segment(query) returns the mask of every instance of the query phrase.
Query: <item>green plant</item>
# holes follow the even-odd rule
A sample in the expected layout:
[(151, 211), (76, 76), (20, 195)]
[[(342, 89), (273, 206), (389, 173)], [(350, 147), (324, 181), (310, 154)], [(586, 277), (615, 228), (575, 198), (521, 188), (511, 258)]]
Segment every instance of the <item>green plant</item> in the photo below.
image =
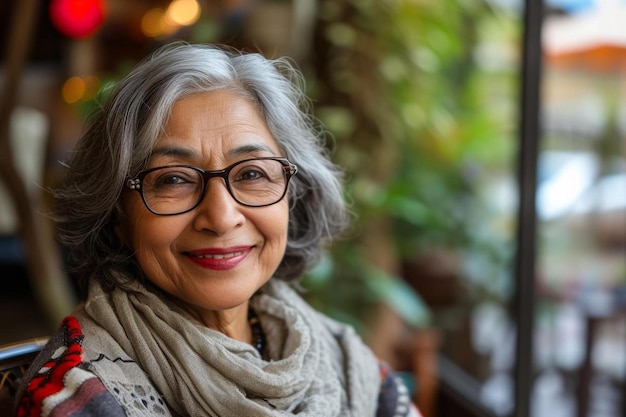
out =
[[(480, 192), (497, 175), (507, 175), (512, 164), (515, 104), (510, 98), (514, 93), (517, 67), (514, 60), (500, 60), (494, 64), (491, 50), (508, 51), (506, 42), (517, 37), (515, 17), (493, 8), (485, 1), (442, 0), (437, 2), (417, 1), (373, 1), (336, 0), (321, 2), (314, 61), (308, 73), (319, 117), (332, 134), (335, 160), (346, 169), (348, 181), (347, 195), (357, 215), (354, 233), (351, 238), (332, 247), (325, 265), (304, 282), (311, 288), (311, 299), (332, 314), (358, 321), (379, 302), (396, 303), (393, 297), (376, 291), (378, 281), (403, 288), (400, 265), (432, 250), (458, 251), (468, 267), (459, 274), (482, 274), (474, 266), (480, 263), (484, 276), (468, 277), (479, 285), (468, 297), (505, 297), (508, 290), (497, 285), (510, 258), (509, 230), (498, 230), (490, 204)], [(418, 296), (411, 298), (414, 310), (424, 309)], [(428, 319), (421, 316), (414, 325), (427, 325)]]

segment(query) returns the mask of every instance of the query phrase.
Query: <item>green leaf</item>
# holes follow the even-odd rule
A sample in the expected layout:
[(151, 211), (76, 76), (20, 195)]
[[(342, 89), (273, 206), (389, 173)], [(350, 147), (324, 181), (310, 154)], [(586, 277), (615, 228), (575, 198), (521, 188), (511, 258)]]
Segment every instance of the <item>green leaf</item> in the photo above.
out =
[(427, 327), (431, 322), (431, 311), (423, 300), (405, 281), (400, 278), (392, 276), (378, 269), (371, 268), (367, 282), (371, 290), (379, 296), (381, 301), (390, 306), (404, 320), (410, 325), (417, 327)]

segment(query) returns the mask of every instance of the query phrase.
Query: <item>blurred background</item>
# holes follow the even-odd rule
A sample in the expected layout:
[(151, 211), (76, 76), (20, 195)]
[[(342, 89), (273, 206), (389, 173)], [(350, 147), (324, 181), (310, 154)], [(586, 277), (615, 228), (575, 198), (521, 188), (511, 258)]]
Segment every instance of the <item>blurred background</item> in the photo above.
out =
[(306, 297), (321, 311), (355, 326), (375, 352), (403, 373), (425, 417), (443, 416), (624, 417), (626, 408), (626, 0), (547, 0), (539, 2), (512, 0), (8, 0), (0, 3), (1, 64), (0, 129), (0, 344), (49, 335), (77, 301), (73, 286), (64, 274), (62, 256), (52, 237), (53, 228), (41, 213), (51, 204), (45, 190), (63, 177), (63, 162), (76, 144), (86, 116), (98, 106), (98, 91), (122, 77), (135, 63), (160, 45), (174, 40), (224, 44), (274, 57), (289, 55), (304, 74), (316, 116), (325, 124), (334, 160), (347, 170), (346, 195), (356, 215), (352, 231), (329, 249), (321, 264), (302, 279)]

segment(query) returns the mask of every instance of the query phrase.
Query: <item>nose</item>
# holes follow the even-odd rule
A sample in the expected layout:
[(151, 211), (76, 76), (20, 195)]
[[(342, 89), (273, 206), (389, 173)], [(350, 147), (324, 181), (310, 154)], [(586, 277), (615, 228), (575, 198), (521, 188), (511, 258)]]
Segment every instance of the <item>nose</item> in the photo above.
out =
[(240, 226), (245, 222), (245, 217), (241, 210), (242, 206), (230, 195), (222, 178), (217, 177), (209, 179), (204, 197), (196, 209), (195, 208), (194, 227), (198, 230), (208, 230), (217, 235), (223, 235)]

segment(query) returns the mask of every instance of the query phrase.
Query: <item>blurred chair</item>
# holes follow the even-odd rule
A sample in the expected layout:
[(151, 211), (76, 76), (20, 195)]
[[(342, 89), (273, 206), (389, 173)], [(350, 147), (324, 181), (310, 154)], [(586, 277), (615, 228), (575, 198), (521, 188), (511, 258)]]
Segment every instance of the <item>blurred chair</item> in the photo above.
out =
[(49, 338), (43, 337), (0, 346), (0, 410), (11, 410), (13, 406), (13, 401), (21, 379), (28, 367), (46, 343)]

